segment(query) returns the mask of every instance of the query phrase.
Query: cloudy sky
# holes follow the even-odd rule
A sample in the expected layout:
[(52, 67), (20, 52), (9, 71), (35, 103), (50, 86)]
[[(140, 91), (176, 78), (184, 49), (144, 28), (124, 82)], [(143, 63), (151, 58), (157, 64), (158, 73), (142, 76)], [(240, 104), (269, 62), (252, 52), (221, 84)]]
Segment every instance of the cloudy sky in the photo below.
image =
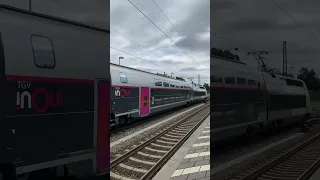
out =
[[(198, 74), (200, 74), (201, 84), (205, 83), (209, 83), (210, 47), (210, 0), (138, 0), (110, 0), (110, 23), (111, 33), (110, 44), (111, 48), (110, 51), (111, 63), (119, 64), (119, 57), (125, 57), (121, 61), (121, 65), (127, 66), (155, 73), (161, 73), (165, 72), (168, 74), (174, 73), (173, 76), (194, 77), (197, 83)], [(144, 13), (148, 18), (143, 15)]]
[[(282, 42), (287, 40), (288, 73), (291, 66), (291, 72), (296, 75), (301, 66), (305, 66), (315, 69), (319, 77), (320, 75), (320, 13), (319, 9), (320, 5), (320, 1), (315, 0), (242, 0), (211, 0), (211, 45), (219, 48), (230, 49), (239, 48), (240, 59), (251, 65), (255, 65), (256, 62), (252, 56), (247, 56), (246, 52), (255, 50), (266, 51), (270, 53), (264, 61), (268, 65), (278, 68), (282, 71)], [(288, 13), (283, 12), (281, 8)]]

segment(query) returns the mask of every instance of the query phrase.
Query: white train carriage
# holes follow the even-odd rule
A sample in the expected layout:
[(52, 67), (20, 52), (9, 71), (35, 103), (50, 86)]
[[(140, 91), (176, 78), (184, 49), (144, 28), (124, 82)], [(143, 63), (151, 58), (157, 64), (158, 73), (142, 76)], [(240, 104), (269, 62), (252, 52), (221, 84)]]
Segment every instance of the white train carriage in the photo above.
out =
[(244, 63), (232, 61), (227, 59), (216, 57), (211, 57), (211, 83), (211, 134), (211, 141), (220, 141), (228, 138), (246, 134), (250, 136), (263, 128), (273, 126), (275, 129), (279, 124), (284, 126), (302, 121), (306, 119), (312, 112), (311, 103), (307, 87), (303, 81), (293, 78), (261, 72), (257, 69), (251, 68)]
[(268, 93), (269, 104), (268, 113), (268, 121), (274, 122), (278, 125), (282, 125), (284, 126), (290, 124), (295, 123), (302, 120), (307, 117), (311, 114), (312, 108), (308, 90), (306, 84), (301, 80), (284, 76), (276, 75), (272, 75), (267, 73), (263, 73), (265, 80), (266, 86)]
[(109, 66), (109, 42), (110, 34), (109, 30), (78, 23), (71, 21), (24, 10), (0, 4), (0, 83), (2, 91), (1, 95), (0, 130), (3, 134), (0, 137), (0, 175), (5, 179), (14, 179), (18, 176), (26, 179), (37, 176), (41, 179), (47, 179), (52, 177), (67, 176), (85, 177), (104, 172), (108, 169), (110, 161), (109, 156), (109, 131), (110, 81)]
[(114, 64), (110, 64), (110, 68), (112, 81), (111, 98), (111, 124), (114, 126), (120, 126), (126, 124), (130, 118), (136, 118), (145, 117), (152, 114), (162, 112), (174, 108), (186, 105), (193, 103), (193, 91), (191, 82), (187, 82), (170, 78), (155, 74), (135, 69)]

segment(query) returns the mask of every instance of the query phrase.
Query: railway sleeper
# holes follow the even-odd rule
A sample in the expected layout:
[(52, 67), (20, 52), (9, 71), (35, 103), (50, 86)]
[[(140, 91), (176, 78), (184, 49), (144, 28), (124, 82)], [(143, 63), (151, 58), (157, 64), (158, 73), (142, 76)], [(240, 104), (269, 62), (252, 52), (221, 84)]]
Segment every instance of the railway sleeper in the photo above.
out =
[[(283, 168), (277, 167), (273, 167), (272, 169), (274, 170), (283, 172)], [(306, 170), (304, 169), (295, 169), (296, 172), (300, 172), (302, 173)]]
[(156, 141), (160, 143), (167, 144), (169, 144), (173, 146), (177, 144), (173, 142), (164, 141), (157, 139)]
[(297, 172), (293, 171), (289, 173), (291, 174), (288, 175), (289, 174), (282, 171), (268, 170), (270, 171), (266, 172), (266, 174), (275, 175), (276, 176), (280, 176), (287, 177), (287, 175), (290, 176), (294, 176), (295, 178), (298, 174), (298, 176), (301, 175), (301, 172)]
[(165, 134), (164, 136), (170, 138), (177, 140), (183, 139), (181, 138), (184, 136), (174, 136), (169, 134)]
[(148, 147), (145, 147), (146, 150), (159, 153), (164, 153), (164, 154), (168, 152), (168, 151), (159, 150)]
[(169, 132), (170, 133), (165, 134), (165, 136), (172, 137), (173, 138), (180, 139), (184, 136), (182, 134), (176, 135), (178, 134), (173, 135)]
[(186, 133), (188, 131), (185, 129), (182, 130), (178, 129), (173, 129), (170, 131), (178, 133)]
[(142, 160), (132, 157), (128, 158), (132, 161), (136, 161), (135, 162), (144, 164), (153, 166), (153, 165), (157, 164), (154, 162), (146, 161)]
[(163, 148), (170, 149), (173, 147), (171, 146), (160, 145), (156, 143), (155, 143), (151, 143), (152, 146)]
[(144, 163), (140, 161), (140, 162), (132, 160), (130, 158), (128, 159), (124, 162), (121, 162), (124, 164), (128, 166), (140, 169), (146, 169), (146, 170), (151, 168), (153, 165)]
[(264, 174), (259, 177), (266, 179), (267, 180), (273, 179), (271, 180), (296, 180), (296, 178), (285, 177), (279, 176), (281, 177), (277, 176), (271, 176)]
[(142, 152), (139, 151), (137, 154), (147, 157), (149, 157), (157, 159), (161, 159), (162, 157), (163, 156), (158, 156), (149, 154)]
[(171, 142), (174, 142), (176, 143), (180, 140), (169, 138), (162, 136), (161, 139)]
[(149, 171), (144, 169), (132, 167), (127, 165), (123, 163), (121, 163), (120, 162), (119, 167), (129, 170), (133, 171), (137, 173), (141, 173), (142, 175), (148, 172)]
[(115, 179), (120, 180), (120, 179), (123, 180), (137, 180), (139, 179), (134, 179), (125, 177), (117, 174), (113, 172), (110, 172), (110, 177)]

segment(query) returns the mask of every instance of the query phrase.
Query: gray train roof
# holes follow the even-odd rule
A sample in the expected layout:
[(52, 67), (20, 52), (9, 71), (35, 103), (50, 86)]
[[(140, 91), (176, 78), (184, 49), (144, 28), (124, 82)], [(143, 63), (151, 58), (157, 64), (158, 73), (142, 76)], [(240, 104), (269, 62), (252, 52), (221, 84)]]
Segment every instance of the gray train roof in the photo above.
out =
[(2, 4), (0, 4), (0, 8), (4, 9), (18, 12), (26, 14), (32, 15), (43, 18), (58, 21), (64, 23), (70, 24), (81, 27), (87, 28), (89, 29), (98, 31), (108, 33), (110, 34), (110, 29), (106, 28), (99, 27), (82, 23), (80, 22), (75, 21), (66, 19), (59, 17), (54, 16), (40, 13), (26, 10), (8, 5)]
[[(160, 81), (171, 83), (175, 85), (182, 86), (186, 86), (191, 87), (192, 85), (191, 81), (182, 81), (166, 77), (149, 72), (136, 69), (124, 66), (118, 65), (111, 63), (110, 64), (110, 68), (112, 83), (113, 85), (130, 86), (142, 86), (153, 87), (157, 87), (159, 86), (155, 86), (155, 80), (162, 80)], [(128, 82), (126, 83), (121, 83), (120, 80), (120, 72), (125, 73), (127, 76)]]

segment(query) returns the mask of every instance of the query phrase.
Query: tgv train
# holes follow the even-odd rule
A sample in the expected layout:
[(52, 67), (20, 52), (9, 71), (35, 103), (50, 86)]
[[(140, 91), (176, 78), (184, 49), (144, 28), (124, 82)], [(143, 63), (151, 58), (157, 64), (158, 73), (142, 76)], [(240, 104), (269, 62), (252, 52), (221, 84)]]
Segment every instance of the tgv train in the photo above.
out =
[(126, 124), (129, 119), (144, 117), (157, 113), (181, 106), (192, 104), (196, 102), (207, 101), (207, 93), (205, 88), (191, 82), (187, 82), (170, 78), (155, 74), (135, 69), (114, 64), (110, 64), (111, 80), (112, 85), (111, 92), (111, 119), (110, 126), (120, 126)]
[(0, 86), (2, 90), (0, 105), (0, 158), (0, 180), (13, 179), (25, 180), (36, 179), (55, 179), (61, 177), (74, 177), (81, 178), (105, 174), (109, 167), (109, 139), (110, 81), (109, 66), (109, 42), (110, 34), (109, 30), (54, 17), (0, 4)]
[(211, 97), (211, 141), (217, 141), (224, 140), (228, 138), (243, 135), (252, 135), (256, 132), (265, 128), (270, 127), (284, 126), (302, 121), (309, 117), (312, 111), (310, 98), (306, 84), (301, 80), (284, 76), (261, 72), (256, 68), (252, 68), (244, 63), (230, 60), (218, 57), (211, 57)]

